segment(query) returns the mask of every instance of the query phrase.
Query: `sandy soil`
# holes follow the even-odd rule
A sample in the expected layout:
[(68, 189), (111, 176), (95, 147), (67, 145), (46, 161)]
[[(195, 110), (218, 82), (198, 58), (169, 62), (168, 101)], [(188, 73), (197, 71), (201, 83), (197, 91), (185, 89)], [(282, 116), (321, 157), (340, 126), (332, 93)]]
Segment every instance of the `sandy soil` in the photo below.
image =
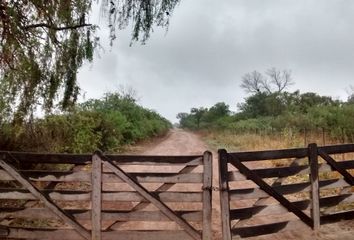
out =
[[(190, 132), (178, 129), (173, 129), (165, 138), (159, 139), (155, 142), (145, 143), (138, 152), (139, 154), (154, 155), (187, 155), (200, 154), (209, 149), (206, 143), (201, 140), (198, 136)], [(280, 239), (309, 239), (311, 238), (315, 239), (338, 240), (336, 239), (350, 240), (354, 239), (354, 221), (345, 221), (337, 223), (321, 226), (321, 230), (315, 234), (314, 232), (307, 229), (301, 229), (298, 231), (288, 232), (280, 234), (268, 235), (252, 239), (273, 239), (271, 240)], [(214, 239), (221, 239), (221, 227), (219, 193), (214, 191), (213, 194), (213, 231)], [(214, 150), (213, 155), (213, 186), (218, 188), (218, 173), (217, 154)]]
[[(195, 155), (203, 154), (203, 152), (208, 150), (207, 144), (202, 141), (198, 136), (190, 132), (185, 131), (180, 129), (173, 129), (163, 141), (159, 141), (157, 145), (153, 146), (150, 145), (149, 148), (142, 152), (142, 154), (151, 155)], [(213, 233), (214, 239), (221, 239), (221, 226), (219, 202), (219, 192), (213, 192)], [(218, 186), (218, 173), (217, 154), (213, 151), (213, 185), (214, 187)]]

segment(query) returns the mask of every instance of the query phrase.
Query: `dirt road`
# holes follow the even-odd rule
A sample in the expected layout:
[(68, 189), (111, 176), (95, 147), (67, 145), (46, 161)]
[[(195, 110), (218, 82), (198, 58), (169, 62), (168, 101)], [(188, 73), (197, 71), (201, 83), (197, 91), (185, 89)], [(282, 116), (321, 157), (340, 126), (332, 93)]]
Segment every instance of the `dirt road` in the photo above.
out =
[[(202, 154), (206, 151), (209, 150), (207, 145), (196, 135), (190, 132), (185, 131), (180, 129), (173, 129), (165, 139), (161, 141), (156, 145), (151, 147), (143, 152), (143, 154), (150, 155), (187, 155)], [(219, 202), (219, 192), (213, 192), (213, 205), (213, 233), (214, 239), (221, 239), (221, 226)], [(218, 186), (218, 173), (217, 154), (213, 151), (213, 186)]]
[[(209, 149), (205, 142), (204, 142), (196, 135), (190, 132), (178, 129), (173, 129), (164, 139), (160, 139), (157, 143), (150, 143), (144, 147), (145, 150), (140, 152), (140, 154), (153, 155), (189, 155), (200, 154)], [(285, 232), (280, 234), (260, 236), (254, 239), (273, 240), (277, 240), (286, 239), (290, 240), (299, 239), (307, 239), (311, 238), (316, 239), (334, 240), (338, 239), (345, 240), (354, 239), (354, 221), (346, 221), (322, 226), (320, 231), (316, 234), (312, 231), (308, 229), (302, 229), (298, 231), (293, 231)], [(221, 239), (221, 228), (220, 211), (219, 192), (213, 192), (213, 239), (217, 240)], [(218, 174), (217, 153), (213, 151), (213, 186), (218, 187)]]
[(150, 155), (188, 155), (201, 154), (208, 149), (205, 143), (196, 135), (190, 132), (185, 131), (180, 129), (173, 129), (165, 139), (161, 142), (155, 146), (151, 147), (143, 152), (143, 154)]

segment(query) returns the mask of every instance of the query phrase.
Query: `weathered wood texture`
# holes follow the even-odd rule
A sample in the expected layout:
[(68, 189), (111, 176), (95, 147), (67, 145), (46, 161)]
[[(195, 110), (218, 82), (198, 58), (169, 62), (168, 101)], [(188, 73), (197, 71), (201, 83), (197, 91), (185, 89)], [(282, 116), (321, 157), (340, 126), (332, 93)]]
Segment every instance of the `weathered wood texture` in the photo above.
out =
[[(83, 165), (90, 164), (92, 156), (91, 154), (66, 154), (36, 153), (14, 152), (8, 152), (0, 151), (0, 156), (2, 155), (6, 156), (11, 153), (12, 159), (8, 158), (7, 160), (16, 162), (37, 163), (66, 164), (72, 164)], [(190, 156), (162, 156), (122, 155), (104, 155), (112, 161), (116, 161), (120, 165), (161, 165), (169, 165), (173, 164), (178, 165), (202, 165), (203, 161), (202, 156), (198, 155)]]
[(203, 156), (204, 163), (203, 190), (203, 229), (202, 234), (203, 240), (211, 240), (212, 238), (212, 178), (213, 180), (212, 171), (212, 156), (211, 152), (205, 152)]
[[(8, 233), (7, 237), (10, 239), (18, 239), (16, 238), (25, 239), (30, 239), (53, 240), (83, 240), (84, 238), (80, 236), (77, 232), (69, 229), (48, 229), (26, 228), (18, 228), (12, 227), (7, 229)], [(102, 233), (102, 238), (106, 240), (157, 240), (162, 239), (175, 240), (179, 240), (183, 239), (190, 240), (192, 239), (186, 232), (182, 231), (107, 231)]]
[[(227, 153), (224, 149), (219, 151), (220, 197), (223, 222), (223, 239), (242, 237), (250, 237), (297, 229), (307, 225), (319, 230), (320, 225), (337, 221), (343, 219), (354, 219), (353, 206), (354, 200), (353, 177), (349, 170), (354, 169), (354, 160), (350, 159), (338, 161), (331, 155), (349, 153), (354, 153), (354, 144), (339, 145), (319, 147), (315, 144), (311, 144), (306, 148), (289, 149), (266, 151), (244, 152)], [(254, 161), (264, 161), (259, 165), (263, 168), (252, 169), (256, 163), (246, 164)], [(347, 210), (340, 212), (336, 212), (340, 206)], [(270, 164), (273, 160), (277, 160), (274, 165)], [(326, 195), (327, 191), (331, 195)], [(338, 194), (333, 196), (333, 192)], [(257, 224), (258, 218), (260, 222)]]
[(295, 206), (281, 194), (280, 194), (276, 191), (259, 177), (234, 157), (229, 159), (229, 162), (239, 169), (240, 171), (250, 179), (256, 183), (260, 188), (270, 196), (276, 199), (281, 205), (285, 207), (288, 211), (293, 213), (298, 217), (305, 223), (311, 227), (313, 226), (313, 222), (312, 221), (308, 216)]
[(229, 194), (229, 188), (227, 176), (228, 168), (227, 163), (228, 165), (228, 156), (226, 150), (222, 149), (223, 150), (219, 150), (219, 168), (220, 174), (219, 181), (220, 199), (221, 209), (222, 231), (222, 235), (224, 240), (230, 240), (232, 239), (231, 232), (230, 213)]
[(91, 196), (92, 202), (92, 209), (91, 213), (92, 221), (92, 226), (91, 239), (94, 240), (101, 240), (101, 218), (102, 196), (102, 162), (100, 158), (96, 153), (92, 157), (92, 198)]
[(318, 230), (320, 226), (320, 211), (319, 200), (320, 196), (319, 189), (319, 181), (318, 160), (318, 149), (316, 144), (310, 144), (308, 150), (309, 148), (309, 159), (310, 171), (311, 193), (311, 215), (313, 222), (313, 226), (314, 230)]
[(90, 239), (90, 233), (74, 219), (69, 215), (67, 214), (54, 203), (51, 199), (44, 195), (30, 182), (23, 176), (16, 171), (16, 169), (2, 159), (0, 159), (0, 166), (5, 170), (28, 190), (34, 197), (38, 199), (50, 210), (55, 214), (60, 217), (63, 221), (70, 225), (82, 236), (86, 239)]
[(137, 191), (141, 196), (154, 205), (169, 218), (177, 223), (184, 230), (191, 236), (196, 240), (201, 239), (200, 234), (190, 225), (182, 218), (177, 215), (165, 204), (161, 201), (157, 197), (153, 195), (140, 184), (128, 175), (121, 169), (106, 158), (101, 155), (100, 157), (105, 165), (109, 168), (121, 179), (127, 183)]
[[(160, 156), (102, 155), (99, 151), (92, 155), (23, 153), (17, 152), (0, 152), (0, 156), (2, 160), (0, 170), (0, 219), (7, 219), (0, 228), (0, 238), (43, 239), (125, 239), (129, 240), (152, 239), (197, 239), (210, 240), (212, 235), (211, 230), (211, 222), (212, 158), (211, 153), (207, 151), (204, 155), (182, 156)], [(46, 170), (23, 168), (21, 162), (37, 164), (46, 163)], [(27, 223), (20, 227), (5, 225), (14, 220)], [(138, 226), (145, 226), (143, 232)], [(34, 222), (33, 228), (28, 222)], [(50, 223), (42, 225), (37, 222)]]

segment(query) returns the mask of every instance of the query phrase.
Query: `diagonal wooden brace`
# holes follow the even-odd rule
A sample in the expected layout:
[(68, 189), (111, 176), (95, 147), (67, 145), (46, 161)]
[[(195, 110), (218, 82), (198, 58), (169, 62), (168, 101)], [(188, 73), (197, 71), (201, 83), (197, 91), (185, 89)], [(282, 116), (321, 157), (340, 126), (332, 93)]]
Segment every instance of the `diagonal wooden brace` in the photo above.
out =
[(251, 180), (258, 185), (261, 189), (274, 198), (283, 206), (298, 217), (305, 223), (312, 228), (313, 228), (313, 223), (312, 219), (295, 206), (284, 197), (280, 194), (277, 192), (270, 186), (261, 178), (254, 173), (242, 163), (237, 159), (233, 156), (229, 156), (228, 161), (238, 169), (243, 174), (249, 179)]
[(349, 185), (353, 186), (354, 184), (354, 177), (347, 171), (343, 168), (340, 167), (334, 159), (327, 154), (327, 153), (320, 149), (318, 149), (318, 152), (321, 157), (336, 171), (340, 173), (344, 178), (344, 179)]
[[(158, 187), (155, 191), (166, 191), (173, 187), (177, 183), (163, 183), (162, 185)], [(129, 211), (136, 211), (145, 209), (149, 204), (148, 202), (140, 202)], [(188, 166), (188, 165), (184, 167), (177, 173), (180, 174), (190, 173), (198, 166)], [(108, 229), (112, 228), (113, 226), (116, 227), (120, 227), (118, 226), (124, 222), (116, 221), (107, 228)]]
[(201, 240), (201, 234), (197, 231), (191, 226), (182, 218), (176, 215), (169, 207), (159, 200), (154, 196), (139, 183), (132, 178), (116, 165), (112, 164), (110, 160), (101, 154), (100, 156), (104, 164), (114, 172), (117, 176), (128, 184), (133, 188), (147, 200), (151, 202), (154, 205), (164, 214), (170, 219), (174, 221), (188, 233), (192, 237), (197, 240)]
[(11, 165), (7, 163), (4, 159), (4, 156), (1, 156), (0, 161), (0, 165), (5, 171), (20, 183), (34, 196), (44, 203), (45, 206), (59, 217), (64, 221), (70, 225), (82, 236), (87, 240), (91, 239), (91, 235), (89, 231), (87, 230), (77, 222), (71, 216), (67, 214), (54, 203), (51, 199), (44, 195), (29, 181)]

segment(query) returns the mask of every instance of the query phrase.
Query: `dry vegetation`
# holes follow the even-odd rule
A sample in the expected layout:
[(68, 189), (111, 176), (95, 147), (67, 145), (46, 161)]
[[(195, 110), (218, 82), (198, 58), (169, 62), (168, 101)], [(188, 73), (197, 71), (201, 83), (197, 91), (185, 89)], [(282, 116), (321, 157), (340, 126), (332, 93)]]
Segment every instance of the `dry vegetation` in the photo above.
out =
[[(256, 151), (263, 150), (277, 150), (291, 148), (300, 148), (307, 147), (307, 143), (316, 142), (319, 146), (326, 145), (343, 144), (341, 140), (329, 137), (321, 132), (304, 135), (304, 134), (285, 132), (274, 134), (237, 134), (226, 131), (204, 131), (199, 133), (210, 146), (214, 149), (225, 149), (229, 152)], [(353, 231), (353, 221), (339, 222), (323, 225), (317, 239), (348, 239), (348, 233)], [(233, 228), (261, 224), (277, 222), (290, 218), (287, 220), (296, 219), (292, 214), (282, 215), (275, 214), (264, 216), (259, 216), (256, 214), (251, 218), (244, 220), (236, 220), (232, 221)], [(299, 166), (308, 165), (308, 158), (298, 159), (282, 159), (267, 161), (246, 162), (245, 165), (251, 169), (282, 167), (294, 166), (294, 163)], [(273, 186), (298, 184), (309, 182), (309, 175), (303, 173), (281, 178), (263, 178), (264, 181)], [(353, 194), (354, 188), (349, 186), (345, 187), (323, 185), (320, 189), (320, 198), (327, 199), (333, 197)], [(346, 211), (353, 211), (354, 207), (354, 203), (350, 201), (342, 201), (332, 206), (321, 205), (320, 210), (321, 216), (329, 215)], [(321, 182), (334, 182), (344, 177), (336, 171), (320, 171), (319, 178)], [(263, 238), (281, 239), (285, 236), (290, 239), (304, 239), (309, 237), (313, 233), (303, 230), (303, 233), (289, 234), (273, 234)], [(284, 195), (290, 202), (301, 201), (312, 199), (309, 191), (302, 190), (298, 192)], [(259, 201), (264, 201), (264, 199), (247, 199), (247, 201), (239, 200), (230, 202), (230, 207), (233, 209), (256, 206)], [(247, 181), (230, 182), (230, 189), (240, 189), (259, 188), (252, 181), (246, 180)], [(354, 153), (347, 153), (345, 154), (330, 155), (337, 161), (354, 160)], [(328, 229), (336, 229), (338, 235), (330, 236)], [(271, 198), (267, 198), (267, 204), (276, 204), (275, 200)], [(323, 159), (319, 157), (319, 164), (327, 165)], [(310, 216), (310, 207), (303, 211)], [(353, 168), (349, 172), (354, 175)]]
[(324, 134), (319, 132), (306, 135), (299, 133), (294, 133), (290, 131), (285, 131), (281, 133), (271, 134), (265, 134), (249, 133), (241, 134), (233, 133), (229, 131), (202, 131), (198, 133), (202, 136), (202, 137), (212, 148), (217, 149), (226, 149), (231, 152), (234, 151), (247, 151), (270, 150), (291, 148), (306, 147), (308, 143), (316, 143), (319, 145), (326, 145), (341, 144), (344, 142), (340, 139), (334, 138), (329, 137), (326, 133)]

